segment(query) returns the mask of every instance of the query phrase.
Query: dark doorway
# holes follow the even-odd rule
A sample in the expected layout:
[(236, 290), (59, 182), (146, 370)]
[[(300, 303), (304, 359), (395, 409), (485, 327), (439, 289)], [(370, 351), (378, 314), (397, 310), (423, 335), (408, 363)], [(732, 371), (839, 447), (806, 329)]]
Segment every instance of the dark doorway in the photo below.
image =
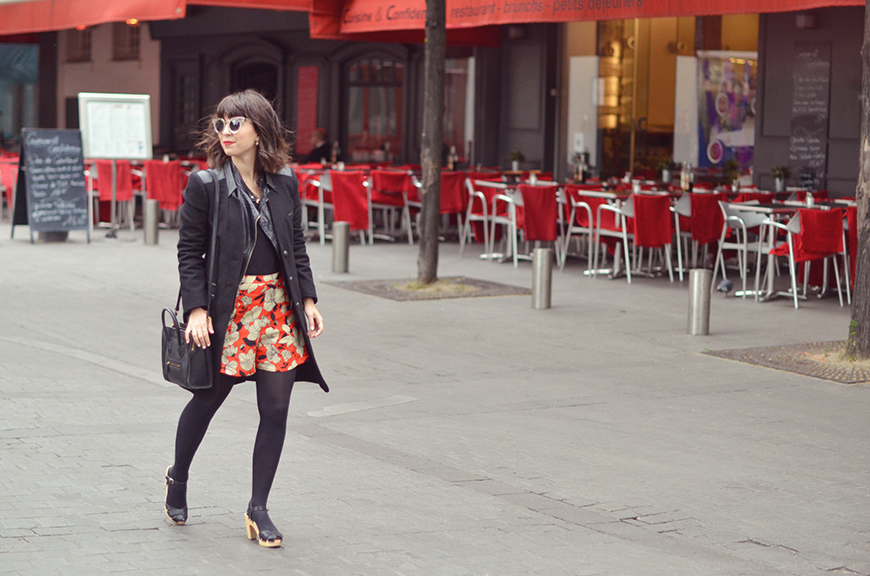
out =
[(272, 64), (263, 62), (256, 62), (236, 67), (233, 72), (232, 85), (233, 91), (239, 91), (247, 89), (253, 89), (258, 91), (271, 101), (275, 101), (278, 90), (278, 67)]
[(78, 97), (70, 97), (65, 99), (66, 123), (66, 129), (79, 129), (79, 116)]

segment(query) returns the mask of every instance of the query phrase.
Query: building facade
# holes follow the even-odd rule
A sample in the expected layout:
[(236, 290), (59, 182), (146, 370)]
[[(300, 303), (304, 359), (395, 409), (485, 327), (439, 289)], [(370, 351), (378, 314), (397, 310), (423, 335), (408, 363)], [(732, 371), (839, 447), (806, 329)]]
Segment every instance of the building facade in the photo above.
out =
[[(795, 165), (792, 185), (809, 176), (836, 195), (852, 195), (857, 181), (863, 12), (858, 6), (772, 14), (640, 19), (587, 22), (513, 24), (501, 26), (499, 46), (452, 45), (448, 50), (445, 101), (445, 149), (452, 147), (467, 165), (507, 166), (509, 152), (519, 149), (526, 158), (523, 168), (553, 171), (558, 180), (570, 175), (577, 152), (583, 152), (602, 177), (653, 171), (661, 159), (682, 154), (680, 139), (698, 130), (698, 121), (683, 114), (704, 98), (697, 85), (699, 56), (713, 53), (753, 62), (752, 77), (740, 88), (745, 118), (739, 136), (752, 141), (751, 174), (757, 185), (771, 187), (770, 169), (775, 166)], [(151, 94), (153, 137), (157, 154), (191, 152), (202, 121), (227, 92), (255, 87), (274, 100), (284, 121), (296, 133), (296, 156), (307, 154), (309, 133), (316, 127), (325, 128), (347, 162), (419, 163), (422, 116), (423, 45), (392, 42), (388, 32), (364, 41), (310, 39), (308, 15), (301, 12), (190, 6), (185, 19), (135, 23), (114, 23), (38, 35), (38, 82), (26, 77), (32, 88), (14, 88), (19, 98), (13, 105), (0, 98), (4, 118), (47, 127), (76, 127), (76, 96), (80, 91), (146, 93)], [(815, 53), (812, 66), (827, 66), (825, 75), (815, 77), (812, 149), (814, 173), (807, 176), (796, 162), (807, 142), (800, 135), (807, 127), (799, 103), (807, 64), (799, 58)], [(738, 134), (729, 123), (729, 139)], [(10, 125), (7, 136), (20, 129)]]

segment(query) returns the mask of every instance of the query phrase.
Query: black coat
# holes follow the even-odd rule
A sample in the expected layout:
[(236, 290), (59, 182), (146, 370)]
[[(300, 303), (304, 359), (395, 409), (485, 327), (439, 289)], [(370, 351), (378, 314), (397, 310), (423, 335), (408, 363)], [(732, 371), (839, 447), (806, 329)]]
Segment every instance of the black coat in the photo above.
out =
[[(181, 295), (186, 318), (190, 311), (198, 307), (206, 308), (211, 294), (211, 311), (214, 333), (210, 338), (214, 361), (213, 372), (216, 383), (219, 374), (224, 338), (233, 313), (236, 296), (247, 265), (246, 250), (250, 249), (251, 219), (242, 190), (237, 187), (232, 164), (228, 161), (222, 169), (196, 172), (190, 176), (180, 211), (178, 254)], [(276, 248), (281, 264), (288, 297), (310, 357), (297, 368), (296, 380), (317, 383), (325, 392), (329, 389), (318, 367), (308, 335), (303, 303), (305, 298), (317, 298), (301, 223), (302, 207), (295, 173), (289, 168), (275, 174), (266, 174), (263, 209), (267, 210), (277, 244)], [(215, 191), (213, 178), (216, 174), (219, 186), (219, 204), (216, 249), (216, 255), (209, 255)], [(207, 286), (208, 260), (215, 256), (214, 282), (210, 293)], [(195, 392), (206, 400), (219, 386), (213, 385), (211, 389)]]

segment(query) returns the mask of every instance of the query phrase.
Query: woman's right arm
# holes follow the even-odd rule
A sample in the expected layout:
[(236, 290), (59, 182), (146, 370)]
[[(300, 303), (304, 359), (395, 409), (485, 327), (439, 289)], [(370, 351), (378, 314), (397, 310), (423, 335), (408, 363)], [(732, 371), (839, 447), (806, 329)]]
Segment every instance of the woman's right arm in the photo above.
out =
[(179, 274), (183, 306), (188, 323), (186, 334), (186, 342), (192, 335), (197, 345), (208, 346), (208, 333), (212, 332), (210, 320), (205, 317), (209, 298), (209, 289), (207, 285), (206, 254), (209, 248), (211, 237), (209, 218), (211, 207), (208, 191), (214, 184), (207, 187), (195, 172), (190, 177), (183, 198), (183, 202), (179, 210), (180, 218), (179, 238), (177, 247)]

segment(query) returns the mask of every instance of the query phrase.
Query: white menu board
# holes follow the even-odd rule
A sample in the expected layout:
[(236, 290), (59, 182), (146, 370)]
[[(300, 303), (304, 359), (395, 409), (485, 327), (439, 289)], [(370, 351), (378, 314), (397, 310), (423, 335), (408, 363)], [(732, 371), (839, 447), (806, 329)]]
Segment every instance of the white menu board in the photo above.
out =
[(143, 160), (152, 158), (152, 146), (150, 100), (150, 95), (86, 93), (78, 93), (80, 123), (85, 157), (97, 159), (129, 159)]

